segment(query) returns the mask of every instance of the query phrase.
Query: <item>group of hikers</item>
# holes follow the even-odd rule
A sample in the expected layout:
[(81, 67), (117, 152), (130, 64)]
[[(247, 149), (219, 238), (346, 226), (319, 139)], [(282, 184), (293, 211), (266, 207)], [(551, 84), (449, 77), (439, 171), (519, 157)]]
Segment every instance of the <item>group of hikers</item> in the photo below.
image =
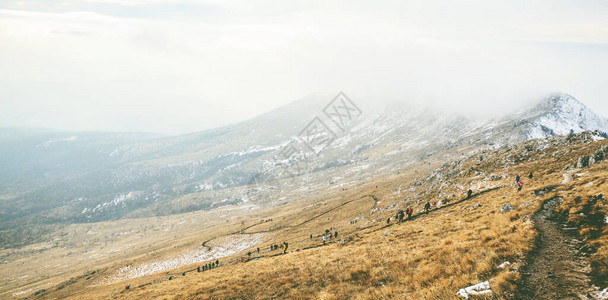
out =
[[(396, 219), (398, 223), (400, 223), (404, 222), (405, 216), (407, 213), (407, 219), (411, 219), (412, 217), (413, 212), (413, 208), (412, 206), (408, 206), (405, 211), (401, 210), (395, 215), (395, 219)], [(390, 218), (391, 220), (390, 216), (387, 221), (387, 223), (390, 223)], [(428, 202), (427, 204), (430, 206), (430, 205)]]
[[(252, 252), (250, 251), (248, 251), (247, 254), (249, 257), (251, 256)], [(258, 247), (256, 251), (257, 251), (258, 255), (260, 252), (260, 248)]]
[[(385, 223), (390, 224), (391, 218), (397, 220), (397, 223), (401, 223), (408, 219), (412, 219), (413, 210), (412, 206), (408, 206), (405, 211), (401, 210), (393, 217), (389, 217)], [(524, 184), (519, 175), (517, 174), (515, 179), (516, 187), (518, 192), (522, 190)], [(436, 202), (431, 203), (427, 201), (427, 202), (424, 206), (424, 211), (427, 212), (431, 210), (431, 208), (437, 206)], [(472, 197), (473, 192), (470, 188), (467, 192), (467, 199)], [(531, 172), (527, 178), (533, 179), (533, 173)], [(443, 200), (447, 203), (447, 199)], [(406, 220), (405, 215), (408, 215)]]
[(219, 260), (217, 260), (213, 262), (210, 262), (201, 266), (197, 266), (197, 272), (201, 272), (212, 269), (216, 267), (219, 267)]
[[(330, 239), (337, 238), (338, 236), (338, 231), (336, 231), (332, 234), (331, 230), (335, 229), (332, 226), (330, 229), (326, 229), (324, 235), (323, 233), (322, 238), (323, 244), (326, 244), (327, 240)], [(311, 240), (313, 237), (312, 233), (310, 236)]]
[[(515, 178), (516, 186), (518, 192), (522, 190), (524, 184), (523, 183), (518, 173)], [(533, 177), (533, 173), (531, 172), (528, 176), (529, 179), (532, 179)]]
[[(397, 221), (397, 223), (401, 223), (406, 220), (405, 215), (407, 215), (407, 219), (411, 219), (414, 211), (413, 206), (408, 206), (405, 211), (401, 209), (394, 217)], [(332, 226), (330, 229), (326, 229), (322, 237), (323, 244), (326, 244), (327, 241), (338, 237), (338, 233), (337, 229), (334, 233), (330, 232), (335, 229)], [(210, 262), (201, 266), (197, 266), (197, 272), (201, 272), (219, 267), (219, 259), (213, 262)], [(281, 249), (284, 255), (287, 251), (288, 247), (288, 242), (284, 242), (278, 245), (274, 244), (270, 245), (270, 251)], [(518, 173), (515, 178), (515, 184), (518, 192), (522, 190), (523, 186), (523, 181)], [(427, 212), (437, 205), (435, 201), (431, 204), (428, 200), (424, 207), (424, 211)], [(469, 189), (467, 192), (467, 199), (471, 197), (473, 192)], [(528, 178), (532, 179), (534, 174), (530, 172)], [(389, 224), (392, 218), (390, 216), (387, 220), (387, 224)], [(125, 287), (126, 291), (130, 289), (130, 284)], [(246, 255), (251, 256), (252, 252), (250, 250)], [(260, 252), (260, 248), (255, 249), (259, 255)], [(266, 222), (273, 221), (270, 219), (262, 221)], [(310, 239), (312, 239), (314, 235), (310, 234)], [(169, 280), (171, 280), (173, 276), (169, 276)], [(185, 272), (183, 274), (185, 277)]]
[[(285, 254), (289, 246), (287, 242), (283, 242), (282, 244), (278, 245), (274, 244), (270, 246), (270, 251), (272, 251), (280, 249), (284, 252), (282, 253)], [(258, 254), (259, 252), (259, 247), (258, 249)]]

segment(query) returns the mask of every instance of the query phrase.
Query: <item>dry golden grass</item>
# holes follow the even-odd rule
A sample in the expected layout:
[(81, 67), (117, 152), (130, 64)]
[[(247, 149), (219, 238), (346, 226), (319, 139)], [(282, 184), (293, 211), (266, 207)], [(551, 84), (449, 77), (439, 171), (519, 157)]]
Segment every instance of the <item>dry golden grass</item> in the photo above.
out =
[[(221, 259), (224, 264), (218, 268), (200, 273), (191, 272), (168, 281), (167, 276), (194, 269), (194, 264), (171, 271), (113, 284), (90, 287), (82, 277), (60, 290), (51, 290), (42, 297), (49, 298), (97, 299), (102, 298), (147, 299), (311, 299), (378, 299), (385, 298), (430, 299), (456, 299), (457, 290), (488, 279), (494, 292), (492, 298), (513, 298), (521, 276), (517, 271), (534, 246), (537, 234), (529, 216), (540, 208), (544, 200), (557, 195), (565, 197), (560, 210), (569, 212), (569, 221), (581, 227), (581, 234), (590, 236), (590, 244), (598, 251), (590, 258), (596, 275), (605, 275), (608, 268), (607, 227), (588, 223), (589, 216), (595, 213), (606, 214), (605, 202), (591, 203), (591, 196), (606, 191), (606, 162), (575, 172), (573, 182), (562, 185), (564, 168), (574, 164), (579, 155), (592, 152), (608, 142), (602, 141), (593, 143), (573, 142), (566, 146), (548, 144), (544, 150), (528, 152), (523, 150), (539, 146), (533, 141), (511, 148), (485, 152), (483, 162), (477, 154), (450, 167), (435, 169), (442, 164), (419, 164), (396, 175), (372, 180), (368, 183), (342, 191), (324, 191), (313, 197), (287, 205), (258, 212), (255, 216), (227, 223), (234, 228), (245, 228), (244, 233), (266, 232), (266, 240), (259, 244), (262, 253), (252, 255), (253, 260), (242, 261), (242, 254)], [(386, 224), (386, 219), (410, 204), (415, 208), (415, 218), (402, 224)], [(319, 236), (329, 227), (336, 227), (340, 236), (323, 246)], [(450, 199), (450, 203), (420, 215), (426, 201), (437, 201), (446, 198)], [(269, 245), (288, 241), (290, 245), (287, 255), (278, 255), (279, 251), (267, 251)], [(512, 183), (516, 173), (522, 175), (526, 186), (518, 193)], [(515, 211), (502, 214), (499, 209), (503, 203), (511, 203)], [(436, 182), (430, 175), (434, 169), (443, 176)], [(503, 270), (497, 266), (506, 260), (513, 264)], [(468, 188), (474, 189), (474, 196), (465, 200)], [(96, 277), (111, 276), (111, 268)], [(374, 195), (380, 202), (375, 204), (368, 195)], [(525, 177), (531, 172), (535, 173), (533, 180)], [(133, 287), (129, 290), (123, 289), (128, 282)], [(579, 211), (585, 212), (587, 218), (578, 216)], [(150, 260), (144, 256), (135, 263)], [(423, 183), (417, 186), (413, 184), (423, 179)], [(381, 209), (370, 212), (374, 206)], [(259, 222), (271, 218), (272, 222)], [(534, 192), (548, 190), (543, 194)]]

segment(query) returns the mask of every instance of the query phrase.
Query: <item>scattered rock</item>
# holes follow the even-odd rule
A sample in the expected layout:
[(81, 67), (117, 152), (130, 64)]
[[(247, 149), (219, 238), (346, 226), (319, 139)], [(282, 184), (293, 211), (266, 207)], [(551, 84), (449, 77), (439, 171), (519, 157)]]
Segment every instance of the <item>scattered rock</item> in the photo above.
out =
[(492, 294), (492, 290), (490, 288), (489, 281), (485, 281), (480, 283), (479, 283), (459, 290), (456, 294), (466, 299), (469, 299), (469, 296), (486, 295)]
[(531, 204), (536, 202), (536, 200), (533, 200), (526, 202), (518, 206), (521, 207), (519, 208), (524, 207)]
[(565, 173), (563, 174), (564, 180), (563, 178), (562, 184), (567, 184), (572, 182), (572, 175), (569, 173)]
[(608, 299), (608, 288), (604, 288), (603, 290), (599, 291), (594, 291), (590, 293), (590, 295), (592, 298), (593, 299)]
[(46, 292), (46, 289), (41, 289), (37, 291), (33, 294), (35, 296)]
[(502, 179), (502, 176), (498, 175), (496, 175), (492, 174), (489, 179), (492, 181), (496, 181)]
[(509, 212), (513, 210), (513, 208), (511, 204), (509, 203), (503, 203), (501, 207), (501, 213), (504, 214)]
[(603, 150), (599, 150), (594, 154), (593, 158), (595, 162), (599, 162), (605, 159), (605, 155)]
[(512, 264), (508, 261), (506, 261), (504, 262), (498, 266), (499, 268), (503, 269), (511, 265)]
[(557, 186), (555, 185), (549, 185), (551, 186), (547, 186), (541, 189), (535, 190), (533, 193), (537, 196), (542, 196), (549, 192), (553, 191)]
[(476, 204), (472, 205), (471, 209), (475, 209), (481, 206), (481, 204)]
[(388, 230), (384, 232), (383, 235), (384, 236), (386, 236), (390, 234), (390, 230), (389, 232)]
[(588, 167), (590, 164), (590, 156), (584, 155), (580, 157), (579, 158), (576, 165), (577, 168), (581, 168)]

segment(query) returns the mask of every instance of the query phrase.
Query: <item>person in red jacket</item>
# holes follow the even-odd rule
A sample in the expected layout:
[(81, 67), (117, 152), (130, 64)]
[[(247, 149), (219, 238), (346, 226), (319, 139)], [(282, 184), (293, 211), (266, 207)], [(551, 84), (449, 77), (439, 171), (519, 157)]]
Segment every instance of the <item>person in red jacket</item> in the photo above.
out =
[(517, 186), (516, 184), (518, 192), (521, 191), (522, 187), (523, 189), (523, 183), (520, 179), (517, 183)]

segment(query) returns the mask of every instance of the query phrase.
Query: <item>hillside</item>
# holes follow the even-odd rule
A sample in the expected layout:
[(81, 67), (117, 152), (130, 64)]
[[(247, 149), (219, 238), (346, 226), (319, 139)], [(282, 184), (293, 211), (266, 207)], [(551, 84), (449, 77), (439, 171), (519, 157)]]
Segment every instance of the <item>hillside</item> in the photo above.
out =
[[(0, 217), (0, 248), (21, 246), (44, 240), (43, 235), (74, 223), (87, 223), (134, 218), (164, 216), (259, 201), (272, 205), (280, 198), (272, 190), (293, 190), (304, 184), (311, 191), (326, 183), (343, 184), (395, 172), (400, 166), (413, 164), (432, 156), (435, 161), (451, 160), (480, 151), (511, 145), (530, 139), (590, 130), (608, 131), (607, 119), (595, 114), (572, 96), (565, 94), (553, 95), (516, 114), (492, 120), (480, 121), (463, 116), (441, 113), (431, 109), (396, 105), (381, 106), (352, 115), (345, 126), (339, 127), (323, 114), (334, 95), (315, 94), (245, 122), (199, 133), (162, 137), (149, 134), (127, 133), (120, 134), (59, 132), (5, 129), (0, 134), (1, 164)], [(301, 138), (305, 130), (317, 116), (332, 132), (330, 143), (321, 145), (323, 152), (313, 153)], [(301, 178), (301, 182), (292, 182), (281, 187), (273, 186), (271, 178), (289, 176), (280, 169), (285, 168)], [(293, 151), (289, 160), (278, 159), (286, 150)]]
[[(558, 93), (514, 114), (491, 120), (481, 120), (404, 105), (363, 111), (342, 94), (332, 100), (351, 105), (351, 116), (343, 125), (324, 114), (325, 96), (315, 95), (243, 123), (204, 132), (178, 136), (158, 136), (136, 133), (82, 133), (9, 129), (2, 131), (4, 178), (22, 178), (4, 181), (0, 196), (0, 258), (4, 263), (0, 293), (17, 296), (35, 293), (67, 296), (84, 289), (100, 297), (118, 291), (126, 280), (134, 287), (152, 282), (164, 287), (167, 276), (179, 273), (205, 260), (220, 259), (236, 275), (252, 264), (239, 265), (236, 258), (256, 246), (252, 258), (271, 256), (254, 262), (279, 263), (278, 250), (267, 252), (269, 245), (289, 241), (291, 251), (306, 249), (317, 260), (326, 255), (342, 262), (342, 254), (329, 254), (322, 249), (339, 249), (349, 256), (379, 244), (398, 252), (369, 250), (369, 260), (384, 267), (366, 275), (385, 272), (386, 278), (372, 284), (379, 291), (388, 286), (416, 296), (438, 294), (454, 297), (454, 287), (497, 276), (499, 284), (492, 289), (506, 298), (519, 293), (536, 293), (519, 287), (517, 282), (539, 279), (499, 272), (494, 266), (504, 259), (520, 265), (536, 253), (531, 232), (533, 224), (544, 224), (536, 213), (545, 199), (542, 190), (549, 189), (552, 199), (563, 198), (562, 213), (572, 210), (594, 214), (591, 220), (574, 216), (568, 221), (585, 230), (580, 233), (589, 236), (583, 246), (602, 254), (602, 208), (602, 174), (603, 157), (581, 158), (581, 154), (605, 144), (606, 121), (569, 95)], [(346, 259), (348, 268), (336, 273), (317, 274), (311, 269), (297, 276), (331, 278), (345, 288), (335, 295), (362, 293), (364, 284), (341, 276), (361, 261)], [(412, 228), (387, 224), (385, 219), (412, 204), (417, 214), (427, 202), (438, 202), (438, 210), (413, 217)], [(584, 175), (567, 168), (590, 166), (597, 184), (585, 185), (578, 201), (562, 195), (578, 188), (559, 185)], [(409, 286), (403, 278), (425, 277), (399, 270), (384, 269), (386, 264), (441, 269), (427, 278), (440, 284), (442, 291), (428, 281)], [(590, 261), (594, 270), (593, 280), (599, 285), (607, 265), (603, 256), (578, 258), (576, 265)], [(327, 227), (335, 227), (340, 233), (339, 243), (332, 239), (326, 247), (319, 247), (320, 238)], [(513, 177), (517, 172), (525, 179), (527, 193), (513, 193)], [(277, 285), (245, 288), (256, 295), (272, 294), (266, 287), (281, 290)], [(231, 297), (245, 291), (227, 287), (217, 290), (217, 296)], [(496, 212), (505, 201), (515, 207), (517, 216)], [(429, 256), (428, 261), (404, 255), (403, 248)], [(457, 264), (461, 257), (484, 257), (465, 266)], [(328, 128), (328, 132), (307, 132), (311, 125)], [(318, 289), (319, 282), (313, 281), (294, 290), (301, 291), (305, 285)], [(553, 239), (561, 239), (560, 231), (551, 230)], [(470, 188), (473, 198), (460, 202)], [(435, 277), (440, 272), (451, 285)], [(452, 263), (454, 269), (446, 270), (441, 267)], [(588, 289), (588, 279), (579, 281)], [(577, 246), (575, 241), (560, 248)], [(527, 175), (533, 171), (533, 179), (528, 182)], [(487, 238), (475, 232), (486, 232)]]
[[(204, 211), (158, 221), (170, 225), (172, 233), (185, 221), (189, 228), (178, 236), (143, 232), (141, 225), (151, 229), (153, 220), (136, 222), (141, 230), (124, 232), (99, 246), (91, 246), (83, 252), (74, 245), (63, 250), (47, 250), (57, 263), (68, 258), (79, 261), (96, 253), (113, 253), (115, 262), (81, 263), (84, 267), (80, 272), (67, 273), (21, 287), (24, 296), (39, 291), (36, 297), (49, 298), (201, 298), (377, 298), (386, 297), (456, 299), (460, 289), (488, 281), (492, 297), (509, 299), (522, 297), (551, 298), (562, 293), (585, 296), (600, 295), (594, 285), (606, 287), (608, 259), (606, 217), (606, 159), (608, 144), (599, 134), (587, 133), (532, 140), (504, 148), (483, 151), (460, 159), (441, 162), (428, 159), (401, 169), (395, 173), (338, 189), (325, 186), (302, 200), (275, 207), (249, 206), (247, 215), (220, 209), (214, 214), (223, 216), (220, 223)], [(544, 270), (565, 257), (553, 257), (542, 250), (549, 246), (547, 228), (578, 242), (568, 259), (583, 266), (565, 268), (568, 273), (558, 275), (537, 271), (539, 262)], [(414, 208), (414, 215), (401, 224), (386, 219), (409, 206)], [(195, 268), (217, 258), (221, 266), (199, 273)], [(286, 255), (270, 248), (270, 244), (290, 243)], [(328, 228), (340, 234), (323, 244), (322, 236)], [(514, 185), (514, 174), (522, 175), (524, 186), (519, 193)], [(96, 225), (89, 231), (103, 231), (106, 236), (111, 227), (109, 223)], [(114, 225), (114, 232), (126, 230), (131, 222)], [(39, 263), (20, 267), (35, 273)], [(438, 202), (427, 212), (422, 212), (426, 202)], [(4, 274), (6, 284), (19, 285)], [(538, 288), (543, 286), (552, 287), (553, 294)], [(187, 253), (200, 253), (190, 261)], [(62, 285), (50, 284), (64, 277)], [(570, 282), (558, 281), (582, 275)], [(555, 223), (541, 225), (539, 219)], [(8, 264), (9, 269), (17, 266), (16, 261)], [(472, 189), (472, 195), (467, 198), (467, 189)], [(129, 245), (130, 250), (124, 253), (124, 245)], [(540, 215), (555, 215), (551, 219)]]

